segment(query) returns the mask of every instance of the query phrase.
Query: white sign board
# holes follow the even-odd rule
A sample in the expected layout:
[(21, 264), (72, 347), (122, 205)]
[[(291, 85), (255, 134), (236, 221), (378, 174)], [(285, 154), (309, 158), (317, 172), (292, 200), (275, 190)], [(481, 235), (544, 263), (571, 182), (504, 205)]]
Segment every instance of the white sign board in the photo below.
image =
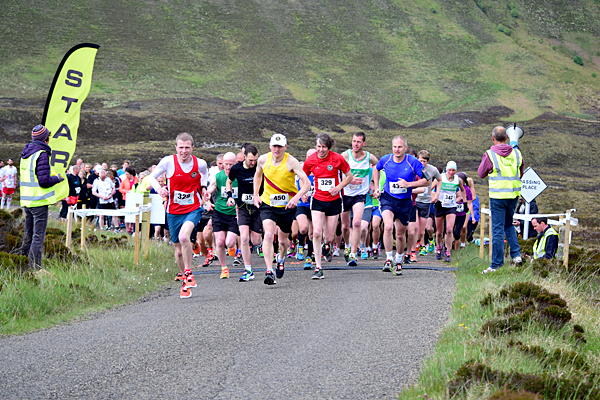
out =
[[(150, 194), (151, 206), (150, 217), (149, 222), (152, 224), (165, 224), (165, 210), (162, 203), (162, 199), (160, 195), (156, 194)], [(142, 206), (144, 197), (143, 193), (128, 193), (126, 199), (126, 203), (125, 208), (132, 208)], [(135, 223), (135, 214), (125, 215), (125, 222)]]
[(521, 191), (521, 195), (525, 201), (529, 203), (532, 201), (547, 188), (547, 185), (531, 167), (528, 167), (525, 171), (523, 176), (521, 179), (522, 186)]

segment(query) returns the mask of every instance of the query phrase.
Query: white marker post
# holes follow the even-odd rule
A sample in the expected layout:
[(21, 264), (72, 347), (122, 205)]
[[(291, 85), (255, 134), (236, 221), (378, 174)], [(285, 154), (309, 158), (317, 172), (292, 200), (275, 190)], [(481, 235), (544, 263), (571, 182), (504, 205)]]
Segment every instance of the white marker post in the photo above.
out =
[[(530, 215), (530, 203), (547, 188), (547, 184), (539, 176), (532, 167), (528, 167), (525, 171), (521, 180), (522, 185), (521, 190), (521, 196), (526, 201), (525, 215)], [(525, 221), (523, 228), (523, 240), (528, 240), (529, 222)]]

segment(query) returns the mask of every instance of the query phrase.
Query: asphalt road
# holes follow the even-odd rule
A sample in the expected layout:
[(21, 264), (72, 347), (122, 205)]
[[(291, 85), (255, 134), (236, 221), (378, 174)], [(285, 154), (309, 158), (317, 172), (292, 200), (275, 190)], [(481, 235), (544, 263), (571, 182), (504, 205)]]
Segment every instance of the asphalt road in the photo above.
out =
[(0, 339), (0, 399), (81, 398), (88, 399), (391, 399), (407, 385), (415, 381), (424, 357), (432, 351), (439, 331), (447, 319), (455, 287), (454, 275), (448, 271), (429, 269), (448, 266), (434, 261), (430, 255), (407, 267), (402, 277), (380, 271), (383, 261), (361, 261), (358, 268), (344, 270), (343, 258), (328, 264), (324, 262), (325, 270), (325, 279), (317, 281), (309, 279), (313, 271), (303, 271), (299, 262), (289, 259), (284, 277), (274, 286), (263, 285), (264, 260), (255, 258), (256, 280), (249, 282), (238, 282), (241, 270), (235, 269), (230, 280), (220, 280), (217, 266), (194, 269), (197, 284), (190, 299), (179, 299), (179, 285), (136, 304), (98, 314), (87, 320), (25, 335)]

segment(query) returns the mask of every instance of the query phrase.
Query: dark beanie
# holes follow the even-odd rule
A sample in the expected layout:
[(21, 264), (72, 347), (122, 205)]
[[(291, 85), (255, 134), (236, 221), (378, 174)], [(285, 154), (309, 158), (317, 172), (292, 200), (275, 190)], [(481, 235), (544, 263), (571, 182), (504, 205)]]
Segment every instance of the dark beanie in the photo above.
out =
[(36, 140), (41, 141), (43, 142), (47, 140), (51, 133), (44, 125), (38, 125), (32, 129), (32, 140)]

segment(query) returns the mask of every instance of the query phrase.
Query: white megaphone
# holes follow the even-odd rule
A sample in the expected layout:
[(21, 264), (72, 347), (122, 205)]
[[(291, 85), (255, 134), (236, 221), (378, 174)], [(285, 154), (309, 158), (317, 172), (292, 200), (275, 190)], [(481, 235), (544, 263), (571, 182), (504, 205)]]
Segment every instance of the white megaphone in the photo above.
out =
[(507, 128), (506, 129), (506, 133), (508, 137), (510, 140), (510, 145), (514, 148), (518, 148), (518, 143), (519, 139), (523, 137), (524, 133), (523, 129), (520, 127), (516, 125), (516, 122), (514, 125)]

